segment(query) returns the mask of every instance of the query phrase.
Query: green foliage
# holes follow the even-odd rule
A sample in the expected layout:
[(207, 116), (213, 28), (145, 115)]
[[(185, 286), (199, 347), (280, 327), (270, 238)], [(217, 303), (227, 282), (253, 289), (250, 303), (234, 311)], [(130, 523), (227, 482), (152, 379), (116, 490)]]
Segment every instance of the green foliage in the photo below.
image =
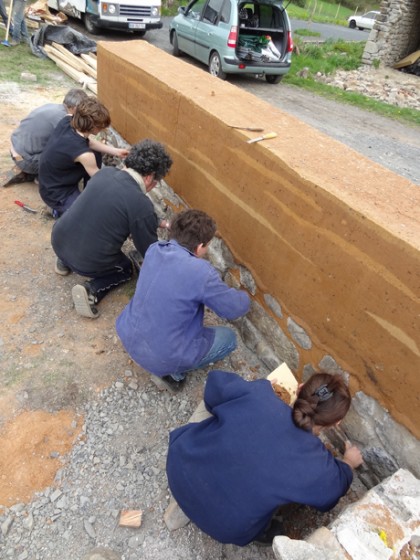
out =
[[(5, 82), (9, 81), (21, 83), (21, 72), (28, 72), (37, 76), (37, 84), (42, 85), (52, 85), (57, 79), (58, 74), (62, 82), (71, 81), (60, 77), (64, 76), (51, 59), (39, 58), (33, 55), (28, 45), (24, 44), (17, 45), (19, 46), (9, 47), (0, 44), (0, 82)], [(5, 34), (4, 30), (0, 30), (0, 41), (4, 40)]]
[(322, 35), (318, 32), (312, 31), (313, 30), (303, 29), (297, 29), (293, 31), (293, 35), (308, 37), (312, 36), (313, 37), (319, 37)]
[(347, 43), (341, 40), (337, 41), (328, 41), (322, 44), (305, 43), (297, 36), (294, 41), (298, 52), (293, 55), (291, 71), (284, 77), (283, 82), (288, 85), (294, 85), (311, 91), (315, 93), (377, 113), (387, 117), (397, 119), (411, 124), (420, 125), (420, 111), (412, 109), (404, 109), (383, 103), (354, 92), (348, 92), (320, 82), (315, 79), (316, 73), (329, 74), (334, 73), (338, 70), (353, 70), (360, 67), (365, 43), (361, 42)]

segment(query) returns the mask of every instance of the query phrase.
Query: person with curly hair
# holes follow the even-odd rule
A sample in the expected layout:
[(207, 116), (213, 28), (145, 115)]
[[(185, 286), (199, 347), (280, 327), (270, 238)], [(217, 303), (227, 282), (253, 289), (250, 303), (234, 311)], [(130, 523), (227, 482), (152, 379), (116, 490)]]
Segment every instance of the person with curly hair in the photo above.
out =
[(317, 436), (325, 429), (337, 425), (347, 413), (351, 403), (351, 396), (344, 379), (339, 375), (320, 373), (312, 375), (300, 389), (293, 408), (283, 402), (276, 394), (270, 382), (264, 379), (248, 382), (235, 373), (220, 371), (210, 371), (204, 393), (204, 402), (210, 417), (199, 422), (192, 422), (171, 432), (167, 460), (167, 473), (170, 490), (186, 516), (203, 531), (220, 542), (244, 546), (253, 541), (269, 546), (276, 535), (284, 534), (283, 525), (274, 518), (279, 508), (291, 503), (309, 505), (323, 512), (331, 509), (348, 490), (352, 482), (354, 469), (363, 462), (359, 448), (348, 443), (342, 460), (336, 459)]
[[(173, 162), (163, 144), (147, 139), (133, 145), (125, 160), (125, 166), (122, 170), (112, 167), (104, 167), (91, 178), (84, 190), (73, 204), (55, 224), (52, 231), (52, 245), (57, 257), (55, 268), (56, 273), (63, 276), (72, 271), (91, 279), (83, 284), (76, 284), (71, 291), (76, 311), (83, 316), (91, 318), (98, 317), (97, 305), (110, 291), (131, 278), (133, 274), (133, 262), (122, 250), (122, 246), (130, 235), (137, 250), (143, 257), (149, 245), (157, 241), (158, 220), (152, 202), (147, 195), (168, 173)], [(159, 224), (163, 227), (168, 227), (166, 222)]]
[(107, 154), (118, 157), (123, 158), (128, 154), (127, 150), (109, 146), (92, 137), (108, 127), (111, 121), (108, 109), (94, 97), (88, 97), (78, 104), (72, 117), (66, 116), (57, 125), (50, 137), (41, 156), (39, 166), (39, 190), (41, 198), (52, 209), (53, 217), (58, 218), (69, 208), (80, 194), (79, 184), (82, 180), (84, 184), (101, 168), (102, 154)]

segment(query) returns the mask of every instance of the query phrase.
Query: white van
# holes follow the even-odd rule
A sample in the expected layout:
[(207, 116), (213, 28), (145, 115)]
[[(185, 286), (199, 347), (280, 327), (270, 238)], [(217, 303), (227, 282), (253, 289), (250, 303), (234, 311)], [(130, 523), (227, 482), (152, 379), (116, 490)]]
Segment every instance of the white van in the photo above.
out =
[(158, 29), (162, 28), (161, 15), (161, 0), (117, 0), (109, 2), (102, 0), (48, 0), (48, 7), (54, 10), (60, 11), (71, 17), (82, 19), (88, 32), (94, 34), (99, 33), (101, 29), (108, 29), (133, 31), (142, 36), (150, 29)]

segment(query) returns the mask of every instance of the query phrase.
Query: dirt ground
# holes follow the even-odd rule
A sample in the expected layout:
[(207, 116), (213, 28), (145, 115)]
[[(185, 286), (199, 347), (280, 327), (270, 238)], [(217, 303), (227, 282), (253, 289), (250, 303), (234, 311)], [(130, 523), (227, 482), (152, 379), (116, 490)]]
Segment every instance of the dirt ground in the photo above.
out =
[[(80, 403), (109, 383), (122, 371), (126, 369), (129, 361), (116, 336), (114, 325), (115, 318), (129, 298), (130, 290), (134, 290), (134, 281), (110, 295), (101, 305), (101, 317), (94, 322), (76, 315), (72, 308), (71, 287), (78, 282), (74, 274), (64, 278), (53, 273), (55, 257), (50, 244), (50, 235), (53, 222), (45, 213), (45, 206), (34, 183), (6, 187), (0, 191), (0, 228), (2, 240), (0, 247), (0, 284), (1, 288), (0, 313), (2, 318), (0, 336), (0, 474), (0, 504), (9, 505), (28, 498), (31, 492), (49, 485), (60, 465), (58, 460), (48, 462), (49, 467), (39, 466), (38, 459), (70, 447), (81, 421), (74, 413)], [(2, 109), (0, 119), (0, 173), (12, 167), (9, 155), (9, 139), (12, 131), (29, 111), (47, 102), (61, 102), (65, 93), (72, 85), (61, 79), (59, 86), (49, 89), (38, 86), (25, 88), (15, 84), (0, 83), (0, 100)], [(27, 213), (13, 202), (19, 200), (37, 210), (37, 214)], [(11, 481), (4, 473), (16, 472), (18, 465), (23, 465), (19, 480)], [(42, 409), (56, 414), (45, 414), (41, 423), (36, 409)], [(59, 430), (60, 448), (53, 434)], [(24, 415), (18, 416), (22, 410), (27, 410)]]

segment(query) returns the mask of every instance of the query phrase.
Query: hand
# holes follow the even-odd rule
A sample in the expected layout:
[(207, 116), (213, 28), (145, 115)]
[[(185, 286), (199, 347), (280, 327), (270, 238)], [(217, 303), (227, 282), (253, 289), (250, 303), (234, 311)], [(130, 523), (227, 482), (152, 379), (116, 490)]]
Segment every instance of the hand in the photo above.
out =
[(169, 229), (170, 229), (170, 222), (167, 220), (161, 220), (160, 224), (159, 225), (160, 228)]
[(124, 158), (128, 156), (129, 152), (130, 151), (126, 149), (122, 149), (116, 148), (116, 151), (115, 156), (122, 158)]
[(351, 444), (350, 441), (346, 441), (345, 447), (345, 451), (343, 459), (345, 463), (347, 463), (353, 470), (359, 466), (363, 463), (363, 458), (361, 452), (358, 447)]

